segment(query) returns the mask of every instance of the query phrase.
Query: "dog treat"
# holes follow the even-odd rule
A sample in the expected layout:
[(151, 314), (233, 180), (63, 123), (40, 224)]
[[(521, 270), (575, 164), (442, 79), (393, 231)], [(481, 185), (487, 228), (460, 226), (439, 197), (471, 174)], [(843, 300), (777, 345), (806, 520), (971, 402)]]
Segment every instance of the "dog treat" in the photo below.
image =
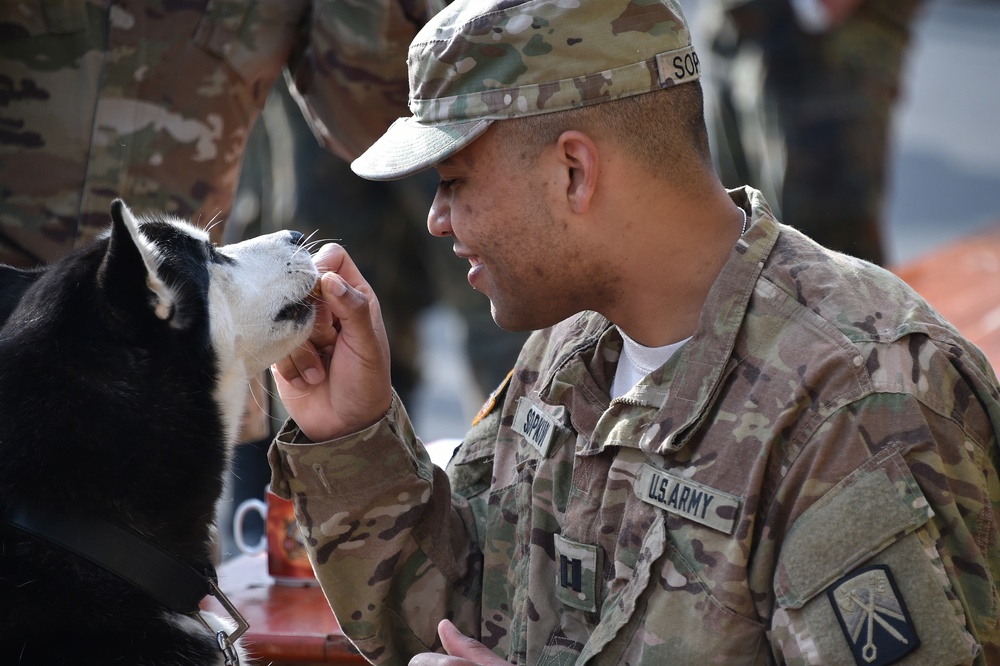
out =
[(321, 284), (321, 276), (317, 278), (317, 279), (315, 284), (310, 292), (310, 296), (317, 299), (321, 299), (322, 295)]

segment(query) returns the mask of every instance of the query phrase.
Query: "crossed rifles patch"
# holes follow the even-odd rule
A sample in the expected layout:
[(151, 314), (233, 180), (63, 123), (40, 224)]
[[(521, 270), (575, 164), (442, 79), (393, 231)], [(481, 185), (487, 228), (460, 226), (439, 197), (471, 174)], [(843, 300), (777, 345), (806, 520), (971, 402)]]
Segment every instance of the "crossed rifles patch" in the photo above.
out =
[(905, 605), (888, 567), (884, 565), (875, 565), (848, 574), (832, 585), (827, 592), (856, 662), (860, 666), (885, 666), (896, 662), (917, 648), (920, 642)]

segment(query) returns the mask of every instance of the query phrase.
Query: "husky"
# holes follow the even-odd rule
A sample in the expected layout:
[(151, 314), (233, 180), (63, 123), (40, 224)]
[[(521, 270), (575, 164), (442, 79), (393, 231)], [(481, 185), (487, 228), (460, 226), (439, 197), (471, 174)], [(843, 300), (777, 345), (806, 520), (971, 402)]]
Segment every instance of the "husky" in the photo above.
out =
[(319, 275), (301, 233), (284, 231), (217, 248), (204, 230), (184, 221), (157, 214), (136, 216), (118, 199), (111, 206), (109, 232), (44, 269), (22, 270), (0, 265), (0, 665), (200, 665), (247, 664), (231, 620), (197, 610), (205, 594), (216, 594), (213, 561), (216, 505), (244, 411), (249, 380), (301, 344), (315, 321), (312, 292)]

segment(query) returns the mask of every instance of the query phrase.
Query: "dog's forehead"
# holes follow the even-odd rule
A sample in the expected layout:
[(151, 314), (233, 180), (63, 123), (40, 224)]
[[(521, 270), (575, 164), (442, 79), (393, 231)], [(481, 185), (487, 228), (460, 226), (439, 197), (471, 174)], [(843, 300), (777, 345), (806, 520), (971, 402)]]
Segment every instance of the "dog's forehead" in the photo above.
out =
[(157, 229), (161, 232), (171, 229), (184, 233), (196, 240), (204, 242), (210, 242), (210, 236), (205, 230), (183, 219), (167, 215), (143, 215), (137, 217), (139, 231), (145, 236), (157, 235)]

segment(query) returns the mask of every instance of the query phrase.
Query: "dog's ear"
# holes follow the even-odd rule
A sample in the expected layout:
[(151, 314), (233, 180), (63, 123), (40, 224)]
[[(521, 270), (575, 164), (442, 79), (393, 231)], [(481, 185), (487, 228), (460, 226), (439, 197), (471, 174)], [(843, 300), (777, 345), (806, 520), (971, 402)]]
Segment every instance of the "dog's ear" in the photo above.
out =
[(136, 298), (147, 301), (157, 317), (163, 320), (170, 320), (173, 314), (176, 295), (158, 274), (159, 258), (156, 247), (142, 235), (138, 221), (123, 201), (116, 199), (111, 205), (112, 224), (108, 248), (101, 267), (101, 278), (104, 283), (104, 292), (113, 300), (135, 303)]

